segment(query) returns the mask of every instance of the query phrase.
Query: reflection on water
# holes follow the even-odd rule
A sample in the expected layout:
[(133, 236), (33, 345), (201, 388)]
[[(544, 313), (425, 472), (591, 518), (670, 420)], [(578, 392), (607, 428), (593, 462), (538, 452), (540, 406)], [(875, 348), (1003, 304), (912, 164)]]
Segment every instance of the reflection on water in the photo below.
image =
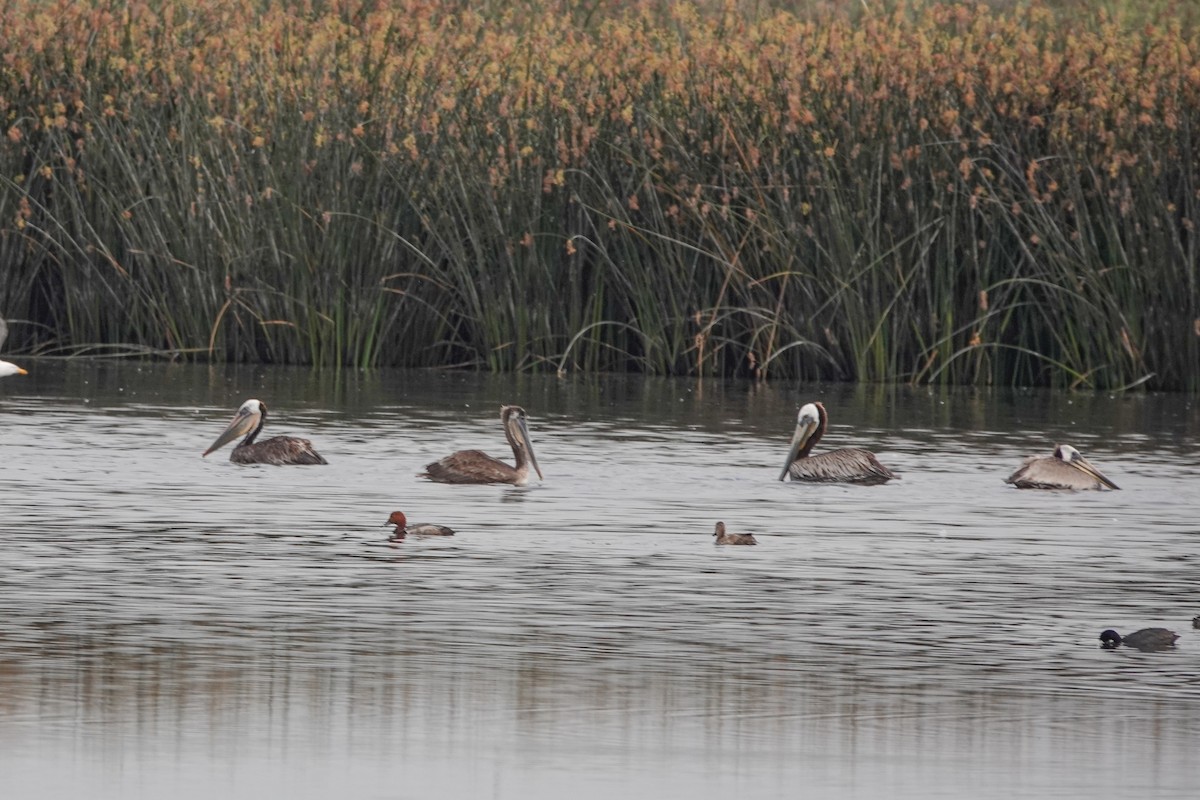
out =
[[(1197, 591), (1197, 409), (1180, 397), (744, 385), (614, 377), (557, 379), (428, 373), (365, 374), (192, 367), (36, 363), (30, 377), (0, 383), (0, 475), (4, 488), (0, 580), (0, 780), (8, 796), (169, 797), (481, 797), (639, 796), (986, 797), (1191, 797), (1200, 781), (1200, 688), (1195, 680)], [(833, 415), (824, 446), (868, 446), (903, 479), (878, 487), (801, 486), (776, 482), (799, 403), (823, 398)], [(528, 488), (433, 485), (414, 476), (426, 462), (468, 446), (508, 458), (497, 412), (502, 401), (524, 404), (546, 483)], [(267, 432), (309, 436), (331, 465), (308, 468), (235, 467), (224, 452), (199, 458), (240, 402), (254, 395), (272, 406)], [(1072, 442), (1125, 490), (1079, 494), (1020, 492), (1001, 482), (1026, 454), (1049, 452), (1056, 440)], [(1125, 632), (1154, 623), (1181, 631), (1180, 648), (1163, 654), (1100, 650), (1097, 635), (1106, 626)], [(392, 509), (458, 529), (456, 537), (388, 543), (384, 519)], [(710, 534), (716, 518), (758, 535), (759, 548), (714, 548)]]

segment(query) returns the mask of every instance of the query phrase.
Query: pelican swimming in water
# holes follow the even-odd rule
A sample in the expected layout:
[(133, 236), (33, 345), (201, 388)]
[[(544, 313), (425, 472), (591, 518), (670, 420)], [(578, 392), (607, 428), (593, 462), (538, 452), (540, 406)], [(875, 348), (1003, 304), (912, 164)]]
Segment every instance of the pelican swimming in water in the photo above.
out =
[(1102, 632), (1099, 637), (1104, 648), (1114, 648), (1122, 645), (1144, 651), (1150, 651), (1174, 648), (1179, 635), (1169, 629), (1157, 627), (1138, 630), (1123, 637), (1114, 630), (1108, 629)]
[(441, 525), (426, 523), (418, 523), (408, 524), (405, 514), (400, 511), (393, 511), (384, 525), (394, 525), (395, 529), (389, 539), (393, 541), (402, 540), (408, 535), (417, 536), (451, 536), (455, 533), (451, 528)]
[(779, 478), (780, 482), (790, 475), (792, 481), (819, 482), (845, 482), (869, 485), (883, 483), (898, 476), (882, 465), (873, 453), (857, 448), (843, 448), (811, 456), (810, 451), (823, 438), (828, 422), (827, 414), (821, 402), (807, 404), (800, 409), (786, 462)]
[(1005, 482), (1022, 489), (1052, 489), (1099, 490), (1106, 486), (1112, 489), (1120, 488), (1095, 467), (1072, 446), (1061, 444), (1056, 446), (1052, 456), (1029, 457)]
[(501, 483), (523, 486), (529, 482), (531, 469), (536, 472), (539, 480), (544, 479), (533, 451), (527, 427), (527, 416), (523, 407), (506, 405), (501, 407), (501, 418), (506, 438), (514, 453), (515, 468), (478, 450), (465, 450), (456, 452), (426, 466), (426, 471), (418, 475), (437, 482), (478, 484)]
[(226, 429), (202, 455), (206, 456), (239, 436), (245, 435), (244, 439), (232, 450), (230, 461), (241, 464), (306, 465), (328, 464), (314, 449), (309, 440), (290, 436), (276, 436), (257, 443), (255, 439), (261, 431), (265, 423), (267, 412), (266, 405), (257, 399), (251, 399), (243, 403)]
[(0, 361), (0, 377), (5, 377), (15, 375), (26, 375), (29, 373), (26, 370), (12, 363), (4, 361)]
[(757, 541), (752, 534), (744, 533), (727, 533), (725, 524), (721, 521), (718, 521), (715, 526), (714, 535), (714, 542), (718, 545), (756, 545)]

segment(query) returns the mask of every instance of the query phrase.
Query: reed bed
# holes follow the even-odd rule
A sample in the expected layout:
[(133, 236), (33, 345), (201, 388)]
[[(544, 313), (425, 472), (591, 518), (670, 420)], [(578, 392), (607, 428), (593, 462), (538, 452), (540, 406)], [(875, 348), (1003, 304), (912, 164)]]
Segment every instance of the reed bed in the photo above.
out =
[(1196, 226), (1200, 219), (1200, 38), (1193, 20), (1168, 4), (1073, 12), (1069, 26), (1037, 2), (1018, 8), (931, 4), (810, 8), (802, 15), (746, 4), (532, 2), (478, 6), (426, 2), (148, 2), (11, 0), (1, 11), (0, 310), (13, 323), (10, 345), (30, 352), (151, 354), (202, 359), (338, 365), (472, 366), (494, 370), (640, 370), (648, 373), (1074, 387), (1200, 389), (1200, 304)]

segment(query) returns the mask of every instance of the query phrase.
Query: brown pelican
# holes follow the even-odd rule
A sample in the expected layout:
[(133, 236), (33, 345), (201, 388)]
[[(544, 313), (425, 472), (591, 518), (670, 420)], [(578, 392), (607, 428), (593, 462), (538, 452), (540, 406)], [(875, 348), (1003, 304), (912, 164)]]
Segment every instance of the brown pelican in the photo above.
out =
[(779, 477), (780, 482), (790, 475), (792, 481), (819, 482), (845, 482), (869, 485), (883, 483), (898, 476), (882, 465), (871, 451), (855, 448), (842, 448), (810, 457), (811, 449), (822, 439), (827, 427), (827, 414), (821, 402), (807, 404), (800, 409), (785, 466)]
[(1004, 481), (1022, 489), (1054, 489), (1099, 490), (1106, 486), (1112, 489), (1120, 488), (1095, 467), (1072, 446), (1060, 444), (1056, 446), (1053, 456), (1030, 457)]
[(384, 525), (394, 525), (395, 529), (389, 539), (395, 541), (404, 539), (406, 535), (421, 536), (449, 536), (454, 535), (454, 531), (448, 527), (440, 525), (425, 523), (408, 524), (405, 514), (400, 511), (393, 511)]
[(1155, 627), (1142, 629), (1123, 637), (1110, 628), (1102, 632), (1099, 637), (1105, 648), (1113, 648), (1123, 645), (1144, 651), (1160, 650), (1174, 647), (1179, 635), (1165, 628)]
[(744, 533), (727, 533), (725, 525), (722, 521), (718, 521), (715, 526), (714, 536), (716, 545), (756, 545), (757, 541), (752, 534)]
[(4, 377), (14, 375), (26, 375), (28, 374), (26, 370), (12, 363), (4, 361), (0, 361), (0, 377)]
[(245, 434), (245, 438), (233, 449), (230, 459), (233, 463), (246, 464), (299, 465), (315, 465), (328, 463), (313, 448), (310, 440), (288, 436), (276, 436), (257, 443), (254, 441), (264, 426), (267, 412), (265, 404), (255, 398), (243, 403), (226, 429), (202, 455), (206, 456), (237, 437)]
[(527, 427), (527, 417), (524, 409), (517, 406), (502, 406), (500, 414), (506, 438), (513, 450), (516, 467), (510, 466), (478, 450), (465, 450), (456, 452), (426, 466), (426, 471), (418, 475), (437, 482), (481, 484), (492, 483), (504, 483), (524, 486), (529, 482), (531, 466), (540, 479), (544, 479), (533, 451)]

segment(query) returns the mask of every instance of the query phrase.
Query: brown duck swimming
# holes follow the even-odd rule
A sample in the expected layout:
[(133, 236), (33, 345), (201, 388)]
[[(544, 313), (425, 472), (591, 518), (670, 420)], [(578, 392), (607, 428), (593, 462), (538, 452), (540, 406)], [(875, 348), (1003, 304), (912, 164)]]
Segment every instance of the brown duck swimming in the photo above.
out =
[(535, 471), (539, 479), (544, 479), (533, 451), (527, 427), (527, 416), (525, 410), (518, 406), (501, 406), (501, 418), (506, 438), (513, 450), (515, 466), (511, 466), (478, 450), (465, 450), (456, 452), (426, 466), (426, 471), (418, 476), (438, 482), (468, 484), (502, 483), (523, 486), (529, 483), (531, 471)]
[(1005, 482), (1022, 489), (1047, 489), (1100, 490), (1106, 487), (1113, 489), (1120, 488), (1096, 468), (1071, 445), (1059, 444), (1055, 449), (1053, 455), (1028, 458)]
[(1144, 651), (1162, 650), (1174, 647), (1179, 635), (1168, 629), (1159, 627), (1152, 627), (1138, 630), (1123, 637), (1118, 634), (1115, 630), (1107, 629), (1100, 634), (1100, 638), (1105, 648), (1114, 648), (1122, 645)]
[(389, 539), (394, 541), (404, 539), (407, 535), (418, 536), (449, 536), (454, 535), (454, 531), (448, 527), (440, 525), (427, 523), (420, 523), (408, 524), (405, 514), (400, 511), (393, 511), (384, 525), (394, 525), (395, 529)]
[(780, 482), (790, 476), (793, 481), (816, 482), (843, 482), (869, 485), (883, 483), (898, 476), (882, 465), (873, 453), (863, 449), (845, 448), (830, 451), (814, 456), (810, 455), (812, 449), (822, 438), (827, 428), (828, 418), (823, 403), (808, 403), (800, 409), (786, 462), (779, 478)]
[(715, 526), (714, 536), (716, 545), (756, 545), (757, 541), (752, 534), (744, 533), (727, 533), (725, 525), (722, 521), (718, 521)]
[(314, 449), (309, 440), (290, 436), (276, 436), (257, 443), (255, 439), (264, 427), (267, 411), (265, 404), (255, 398), (243, 403), (226, 429), (202, 455), (206, 456), (232, 440), (245, 434), (245, 438), (232, 450), (230, 461), (241, 464), (306, 465), (328, 464)]

